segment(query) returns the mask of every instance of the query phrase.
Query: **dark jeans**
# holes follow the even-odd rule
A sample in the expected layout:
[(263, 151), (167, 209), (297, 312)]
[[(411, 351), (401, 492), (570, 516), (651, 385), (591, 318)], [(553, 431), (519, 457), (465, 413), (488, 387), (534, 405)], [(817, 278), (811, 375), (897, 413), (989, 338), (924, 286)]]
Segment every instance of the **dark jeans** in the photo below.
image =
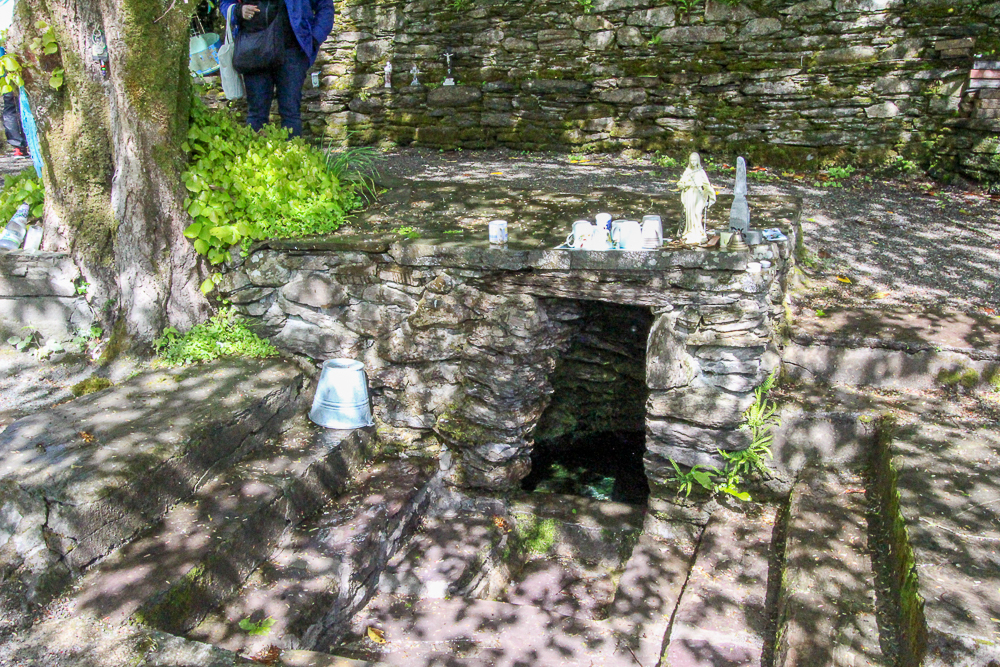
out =
[(291, 130), (292, 136), (300, 136), (302, 132), (302, 124), (300, 111), (303, 85), (310, 65), (308, 58), (302, 49), (297, 45), (286, 48), (284, 64), (277, 68), (244, 75), (244, 81), (248, 106), (247, 122), (255, 130), (260, 130), (269, 118), (272, 101), (276, 96), (282, 126)]
[(7, 142), (12, 148), (24, 148), (26, 145), (26, 140), (23, 132), (18, 104), (18, 100), (13, 93), (3, 93), (3, 111), (2, 115), (5, 134)]

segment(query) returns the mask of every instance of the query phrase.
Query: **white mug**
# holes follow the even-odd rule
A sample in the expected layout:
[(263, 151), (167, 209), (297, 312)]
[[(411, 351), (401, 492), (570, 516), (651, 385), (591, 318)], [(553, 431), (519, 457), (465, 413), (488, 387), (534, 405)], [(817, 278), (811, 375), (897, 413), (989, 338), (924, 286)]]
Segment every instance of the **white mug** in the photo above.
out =
[(645, 249), (658, 249), (663, 245), (662, 226), (658, 216), (644, 216), (644, 220), (642, 226), (642, 247)]
[(602, 251), (610, 250), (612, 246), (610, 232), (606, 229), (602, 227), (598, 227), (584, 244), (582, 249)]
[(629, 251), (635, 251), (642, 250), (643, 246), (643, 240), (641, 226), (637, 221), (631, 220), (619, 220), (612, 223), (612, 240), (616, 248)]
[(566, 245), (575, 248), (583, 248), (585, 243), (589, 240), (594, 231), (594, 226), (588, 220), (578, 220), (573, 223), (572, 230), (566, 241)]
[(603, 213), (599, 213), (595, 216), (596, 226), (599, 227), (604, 227), (610, 231), (610, 229), (612, 218), (611, 214), (601, 212)]
[(503, 220), (494, 220), (489, 222), (489, 240), (492, 245), (505, 245), (508, 241), (508, 236), (507, 221)]

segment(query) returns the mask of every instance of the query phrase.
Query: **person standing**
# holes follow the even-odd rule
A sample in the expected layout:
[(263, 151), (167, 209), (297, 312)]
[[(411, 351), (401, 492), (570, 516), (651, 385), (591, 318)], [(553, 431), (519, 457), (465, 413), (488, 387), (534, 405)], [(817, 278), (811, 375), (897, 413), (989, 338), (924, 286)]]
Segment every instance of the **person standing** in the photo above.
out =
[[(14, 157), (28, 157), (27, 143), (22, 125), (17, 97), (13, 92), (3, 93), (3, 107), (2, 118), (6, 140), (13, 150)], [(5, 47), (0, 46), (0, 57), (6, 55)]]
[(315, 61), (319, 47), (326, 39), (332, 30), (334, 18), (333, 0), (222, 0), (220, 8), (224, 17), (232, 6), (236, 6), (236, 31), (259, 32), (270, 26), (273, 21), (282, 21), (281, 28), (276, 38), (284, 41), (284, 58), (282, 64), (269, 68), (243, 74), (248, 106), (247, 123), (255, 130), (260, 130), (268, 120), (272, 101), (276, 98), (282, 127), (287, 128), (293, 137), (302, 135), (301, 107), (302, 91), (307, 71)]
[(13, 155), (17, 157), (25, 157), (29, 156), (19, 110), (18, 101), (13, 92), (3, 93), (3, 109), (2, 116), (5, 135), (7, 143), (13, 148)]

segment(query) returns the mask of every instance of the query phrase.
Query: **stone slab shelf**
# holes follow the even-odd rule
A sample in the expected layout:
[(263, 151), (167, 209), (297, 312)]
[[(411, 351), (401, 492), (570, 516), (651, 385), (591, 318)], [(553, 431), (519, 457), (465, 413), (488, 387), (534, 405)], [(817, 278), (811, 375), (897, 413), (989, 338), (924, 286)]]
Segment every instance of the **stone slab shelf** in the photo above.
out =
[[(634, 390), (646, 395), (646, 475), (654, 486), (670, 474), (669, 458), (684, 464), (717, 464), (717, 448), (737, 449), (747, 445), (746, 433), (736, 430), (742, 413), (753, 401), (753, 390), (779, 363), (775, 343), (784, 313), (785, 284), (797, 237), (799, 202), (785, 197), (755, 197), (752, 206), (755, 227), (783, 229), (788, 240), (737, 253), (697, 249), (665, 249), (649, 252), (554, 250), (572, 220), (603, 209), (635, 220), (648, 211), (659, 211), (668, 230), (679, 217), (674, 195), (639, 195), (609, 189), (585, 199), (550, 193), (423, 183), (399, 188), (344, 229), (352, 232), (323, 238), (266, 242), (252, 249), (247, 258), (228, 268), (219, 291), (281, 349), (319, 361), (340, 356), (364, 362), (381, 435), (403, 449), (429, 448), (432, 454), (446, 454), (450, 482), (465, 487), (499, 490), (514, 488), (528, 472), (536, 425), (550, 402), (553, 372), (587, 322), (584, 301), (650, 309), (653, 316), (645, 353), (645, 387), (639, 382)], [(511, 220), (511, 241), (505, 249), (488, 247), (487, 221), (501, 215)], [(770, 268), (751, 270), (750, 261), (770, 260)], [(602, 330), (614, 337), (614, 315)], [(388, 232), (403, 226), (414, 239)], [(729, 206), (720, 200), (715, 218)]]

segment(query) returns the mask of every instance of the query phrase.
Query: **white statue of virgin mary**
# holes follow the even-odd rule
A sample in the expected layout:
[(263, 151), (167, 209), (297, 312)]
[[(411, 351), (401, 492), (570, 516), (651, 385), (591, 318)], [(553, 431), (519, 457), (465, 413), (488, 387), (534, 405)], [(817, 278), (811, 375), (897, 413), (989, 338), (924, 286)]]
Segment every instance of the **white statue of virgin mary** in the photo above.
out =
[(701, 165), (700, 156), (697, 152), (693, 152), (690, 156), (688, 165), (678, 183), (685, 212), (685, 220), (681, 238), (682, 242), (689, 245), (699, 245), (707, 242), (707, 236), (705, 228), (705, 211), (716, 202), (716, 193), (709, 180), (707, 174)]

